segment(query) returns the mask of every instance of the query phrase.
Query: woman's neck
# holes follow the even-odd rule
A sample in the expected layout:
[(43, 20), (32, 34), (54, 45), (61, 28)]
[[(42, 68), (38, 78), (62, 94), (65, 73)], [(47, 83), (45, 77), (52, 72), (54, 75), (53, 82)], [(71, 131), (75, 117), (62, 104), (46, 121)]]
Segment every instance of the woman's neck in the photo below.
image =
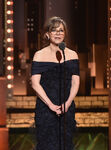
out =
[(61, 50), (59, 48), (58, 45), (55, 45), (51, 43), (50, 42), (49, 48), (50, 46), (50, 51), (53, 52), (57, 53), (56, 52)]

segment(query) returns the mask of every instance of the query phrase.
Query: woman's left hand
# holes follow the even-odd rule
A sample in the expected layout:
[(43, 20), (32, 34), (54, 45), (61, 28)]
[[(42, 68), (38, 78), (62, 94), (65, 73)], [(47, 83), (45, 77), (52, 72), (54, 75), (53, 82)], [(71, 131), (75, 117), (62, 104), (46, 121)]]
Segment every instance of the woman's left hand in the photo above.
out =
[[(66, 101), (65, 104), (65, 112), (67, 112), (71, 104), (69, 101)], [(64, 113), (64, 104), (62, 104), (62, 113)]]

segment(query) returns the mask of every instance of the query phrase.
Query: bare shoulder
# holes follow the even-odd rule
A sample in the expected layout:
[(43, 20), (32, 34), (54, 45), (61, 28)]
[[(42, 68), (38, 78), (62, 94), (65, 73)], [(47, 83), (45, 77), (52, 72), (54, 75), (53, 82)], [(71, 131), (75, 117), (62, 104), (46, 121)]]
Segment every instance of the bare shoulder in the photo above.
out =
[(47, 51), (47, 47), (44, 48), (35, 52), (33, 59), (33, 61), (43, 61), (45, 52)]
[(75, 51), (68, 48), (66, 48), (66, 53), (67, 59), (78, 59), (78, 55)]

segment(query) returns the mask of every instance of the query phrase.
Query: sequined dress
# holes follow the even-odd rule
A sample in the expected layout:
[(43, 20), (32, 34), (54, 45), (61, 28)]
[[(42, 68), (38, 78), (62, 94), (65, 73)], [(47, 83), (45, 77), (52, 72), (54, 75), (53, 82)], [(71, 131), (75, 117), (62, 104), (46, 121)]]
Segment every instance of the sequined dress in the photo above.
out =
[[(60, 143), (61, 145), (61, 150), (65, 149), (64, 148), (64, 114), (59, 117), (58, 117), (55, 112), (51, 111), (45, 103), (38, 97), (37, 98), (35, 112), (35, 122), (37, 130), (37, 145), (36, 150), (59, 150), (60, 148)], [(64, 101), (64, 63), (48, 62), (41, 62), (33, 61), (32, 64), (32, 75), (41, 74), (41, 78), (40, 83), (47, 95), (54, 104), (59, 105), (60, 98), (62, 104)], [(66, 150), (73, 150), (74, 148), (73, 144), (72, 139), (76, 125), (75, 116), (75, 107), (74, 100), (71, 105), (66, 114), (66, 124), (65, 128), (66, 136), (65, 141)], [(71, 83), (71, 79), (72, 75), (79, 75), (79, 63), (78, 59), (70, 59), (72, 60), (67, 60), (65, 63), (66, 77), (65, 101), (66, 101), (70, 93)]]

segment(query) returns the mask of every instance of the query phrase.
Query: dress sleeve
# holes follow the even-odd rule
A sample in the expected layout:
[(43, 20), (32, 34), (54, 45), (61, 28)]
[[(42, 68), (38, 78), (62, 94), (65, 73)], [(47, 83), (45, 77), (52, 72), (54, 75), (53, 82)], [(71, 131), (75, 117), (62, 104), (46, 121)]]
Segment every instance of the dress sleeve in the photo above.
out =
[(43, 66), (42, 68), (41, 63), (34, 61), (32, 61), (31, 71), (31, 75), (40, 74), (43, 72)]
[(80, 76), (79, 61), (77, 58), (74, 62), (73, 68), (72, 69), (72, 73), (73, 75), (77, 75)]

